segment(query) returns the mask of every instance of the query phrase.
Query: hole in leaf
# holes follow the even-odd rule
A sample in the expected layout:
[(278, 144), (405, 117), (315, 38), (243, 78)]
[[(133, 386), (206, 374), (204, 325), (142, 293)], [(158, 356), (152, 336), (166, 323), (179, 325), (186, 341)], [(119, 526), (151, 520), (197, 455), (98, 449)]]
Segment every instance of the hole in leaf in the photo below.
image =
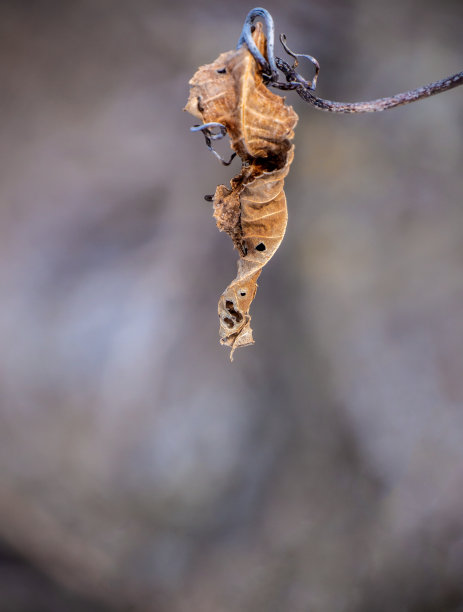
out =
[(258, 251), (265, 251), (266, 249), (266, 247), (264, 243), (260, 243), (254, 248)]
[(226, 308), (230, 314), (236, 321), (238, 323), (242, 321), (243, 317), (241, 313), (239, 311), (235, 310), (233, 302), (229, 300), (226, 300), (226, 305), (225, 303)]

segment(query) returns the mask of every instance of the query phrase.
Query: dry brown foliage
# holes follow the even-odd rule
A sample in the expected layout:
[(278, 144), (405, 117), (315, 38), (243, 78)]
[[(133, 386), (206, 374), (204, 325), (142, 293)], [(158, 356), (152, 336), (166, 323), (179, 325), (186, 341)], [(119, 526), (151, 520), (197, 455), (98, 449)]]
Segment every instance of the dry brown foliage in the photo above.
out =
[[(219, 230), (229, 233), (240, 256), (237, 275), (220, 297), (218, 308), (220, 323), (220, 342), (232, 348), (231, 359), (235, 349), (253, 343), (249, 309), (257, 291), (257, 280), (263, 267), (276, 252), (285, 234), (287, 219), (286, 197), (283, 190), (284, 182), (293, 158), (293, 146), (290, 141), (294, 136), (293, 130), (298, 118), (292, 107), (285, 105), (284, 99), (270, 92), (263, 82), (262, 70), (244, 45), (238, 49), (221, 54), (212, 64), (201, 66), (190, 81), (190, 96), (185, 109), (205, 123), (218, 122), (225, 126), (231, 141), (231, 148), (242, 158), (241, 172), (231, 180), (230, 187), (218, 185), (213, 200), (214, 214)], [(262, 26), (259, 22), (253, 33), (254, 41), (264, 56), (266, 41)]]

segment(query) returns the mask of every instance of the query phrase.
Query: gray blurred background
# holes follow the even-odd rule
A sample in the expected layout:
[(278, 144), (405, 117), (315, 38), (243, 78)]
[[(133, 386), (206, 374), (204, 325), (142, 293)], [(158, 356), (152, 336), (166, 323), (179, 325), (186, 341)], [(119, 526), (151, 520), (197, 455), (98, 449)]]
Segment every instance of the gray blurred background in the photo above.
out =
[[(187, 131), (197, 120), (182, 112), (194, 70), (236, 45), (245, 15), (254, 5), (242, 1), (2, 0), (0, 4), (0, 612), (200, 612), (455, 612), (463, 606), (463, 88), (402, 108), (375, 115), (342, 116), (319, 113), (290, 93), (286, 96), (299, 114), (295, 160), (286, 184), (290, 218), (283, 246), (263, 272), (252, 312), (256, 345), (236, 352), (234, 364), (218, 341), (217, 298), (235, 275), (237, 255), (228, 236), (217, 231), (204, 195), (230, 179), (238, 167), (222, 168), (207, 150), (201, 136)], [(319, 96), (346, 101), (370, 99), (416, 87), (463, 69), (462, 0), (314, 0), (265, 3), (293, 50), (315, 55), (320, 62)]]

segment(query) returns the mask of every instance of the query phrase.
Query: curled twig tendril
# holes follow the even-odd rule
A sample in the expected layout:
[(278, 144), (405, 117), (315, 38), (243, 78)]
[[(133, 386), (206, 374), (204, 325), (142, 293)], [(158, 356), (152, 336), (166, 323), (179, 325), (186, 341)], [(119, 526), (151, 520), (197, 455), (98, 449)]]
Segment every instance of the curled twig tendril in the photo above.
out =
[[(217, 122), (212, 122), (194, 126), (189, 129), (193, 132), (201, 131), (205, 138), (206, 145), (210, 151), (214, 154), (221, 163), (226, 166), (230, 165), (237, 153), (233, 153), (228, 161), (225, 161), (214, 149), (212, 145), (212, 141), (219, 140), (226, 136), (227, 132), (225, 125)], [(213, 132), (214, 128), (220, 130), (216, 133)]]
[[(280, 36), (281, 43), (285, 51), (295, 60), (292, 66), (283, 60), (274, 56), (274, 28), (272, 16), (264, 8), (255, 8), (249, 12), (245, 20), (238, 46), (246, 45), (258, 64), (262, 67), (267, 84), (280, 89), (290, 90), (294, 89), (302, 99), (320, 110), (339, 113), (356, 113), (377, 112), (403, 105), (449, 90), (463, 84), (463, 71), (421, 87), (391, 96), (370, 101), (354, 102), (336, 102), (319, 98), (312, 93), (315, 88), (320, 68), (318, 61), (312, 56), (305, 54), (296, 54), (287, 47), (285, 34)], [(251, 34), (251, 26), (258, 17), (263, 19), (267, 32), (267, 59), (263, 57), (253, 42)], [(295, 70), (298, 64), (298, 57), (304, 57), (310, 60), (315, 66), (315, 74), (311, 82), (306, 80)], [(279, 82), (277, 69), (284, 73), (287, 83)]]

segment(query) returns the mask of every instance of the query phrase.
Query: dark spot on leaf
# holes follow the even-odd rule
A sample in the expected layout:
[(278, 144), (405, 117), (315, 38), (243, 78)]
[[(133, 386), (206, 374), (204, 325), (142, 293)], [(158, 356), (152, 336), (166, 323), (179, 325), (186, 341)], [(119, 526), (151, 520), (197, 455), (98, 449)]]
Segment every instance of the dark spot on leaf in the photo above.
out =
[(197, 107), (199, 112), (203, 112), (204, 110), (204, 108), (201, 103), (201, 99), (198, 95), (197, 102)]
[(226, 68), (221, 68), (223, 69), (219, 69), (218, 68), (217, 73), (222, 74), (226, 74)]
[(213, 201), (214, 197), (213, 195), (205, 195), (204, 198), (206, 201), (211, 202)]
[(234, 324), (234, 323), (231, 318), (225, 317), (224, 316), (224, 321), (227, 325), (229, 328), (233, 328)]
[(244, 290), (240, 292), (240, 296), (244, 297), (245, 295), (246, 297), (246, 290), (245, 292)]
[(260, 243), (255, 247), (257, 251), (265, 251), (266, 249), (266, 247), (264, 243)]
[(236, 321), (238, 323), (242, 321), (243, 317), (241, 313), (239, 311), (235, 310), (233, 302), (229, 300), (226, 300), (226, 308), (230, 314)]

